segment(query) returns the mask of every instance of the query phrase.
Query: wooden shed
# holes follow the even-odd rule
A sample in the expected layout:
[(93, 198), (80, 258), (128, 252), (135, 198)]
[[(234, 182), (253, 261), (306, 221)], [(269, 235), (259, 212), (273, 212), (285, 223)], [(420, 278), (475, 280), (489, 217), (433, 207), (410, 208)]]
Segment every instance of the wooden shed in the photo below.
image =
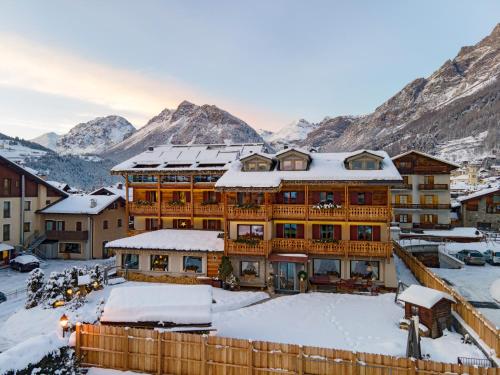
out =
[(418, 315), (420, 323), (429, 328), (429, 337), (436, 338), (442, 336), (443, 330), (449, 328), (452, 322), (451, 309), (451, 305), (456, 302), (452, 296), (444, 292), (418, 285), (411, 285), (398, 296), (398, 300), (405, 302), (405, 318), (409, 319), (413, 316)]

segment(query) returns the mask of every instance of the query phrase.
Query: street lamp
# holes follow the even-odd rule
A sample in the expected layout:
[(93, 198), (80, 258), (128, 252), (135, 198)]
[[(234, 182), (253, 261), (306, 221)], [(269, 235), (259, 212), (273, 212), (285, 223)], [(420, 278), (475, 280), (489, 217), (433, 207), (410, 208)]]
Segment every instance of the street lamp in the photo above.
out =
[(65, 337), (65, 333), (68, 328), (69, 319), (68, 318), (65, 313), (61, 317), (59, 322), (62, 328), (62, 334), (63, 338)]

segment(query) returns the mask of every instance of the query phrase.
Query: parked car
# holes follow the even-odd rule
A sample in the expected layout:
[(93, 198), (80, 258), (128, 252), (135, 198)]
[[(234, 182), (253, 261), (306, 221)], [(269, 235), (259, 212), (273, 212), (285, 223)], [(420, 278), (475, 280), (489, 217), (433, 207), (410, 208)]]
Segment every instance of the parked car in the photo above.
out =
[(485, 258), (481, 252), (474, 250), (462, 250), (455, 254), (456, 257), (463, 262), (468, 265), (479, 265), (484, 266), (485, 264)]
[(487, 262), (493, 265), (500, 265), (500, 251), (487, 250), (484, 254), (486, 262)]
[(15, 270), (17, 270), (21, 272), (28, 272), (36, 268), (40, 268), (40, 263), (39, 259), (32, 255), (20, 255), (10, 261), (10, 267)]
[(5, 294), (1, 292), (0, 293), (0, 303), (5, 302), (7, 299)]

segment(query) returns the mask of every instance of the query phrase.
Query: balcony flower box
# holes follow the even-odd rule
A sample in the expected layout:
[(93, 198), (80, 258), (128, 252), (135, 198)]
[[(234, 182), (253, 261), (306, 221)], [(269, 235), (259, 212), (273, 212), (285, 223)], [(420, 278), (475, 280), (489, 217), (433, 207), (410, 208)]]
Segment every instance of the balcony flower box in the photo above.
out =
[(237, 203), (236, 208), (241, 209), (245, 209), (258, 210), (260, 207), (261, 206), (255, 203), (248, 203), (246, 204), (238, 204)]
[(185, 204), (185, 202), (180, 200), (172, 200), (167, 203), (171, 206), (184, 206)]
[(318, 210), (325, 210), (338, 209), (342, 207), (340, 204), (336, 204), (332, 202), (322, 202), (312, 205), (312, 208)]
[(234, 240), (235, 243), (239, 243), (244, 244), (251, 246), (256, 246), (260, 243), (261, 239), (262, 238), (251, 236), (241, 236)]
[(201, 202), (202, 207), (203, 206), (212, 205), (218, 205), (219, 203), (219, 202), (212, 200), (207, 200), (209, 201), (205, 201)]
[(315, 243), (327, 243), (338, 244), (339, 242), (339, 240), (331, 238), (326, 238), (324, 239), (316, 239), (312, 241)]
[(145, 200), (139, 200), (135, 201), (135, 204), (139, 206), (154, 206), (156, 202), (153, 202)]

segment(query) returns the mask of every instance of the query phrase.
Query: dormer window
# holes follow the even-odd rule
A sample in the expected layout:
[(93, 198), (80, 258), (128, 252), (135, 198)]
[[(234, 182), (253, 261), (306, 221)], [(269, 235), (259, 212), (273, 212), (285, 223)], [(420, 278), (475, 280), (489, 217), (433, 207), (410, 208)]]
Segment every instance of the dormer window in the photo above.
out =
[(369, 170), (373, 170), (377, 169), (376, 166), (376, 162), (371, 160), (367, 160), (365, 163), (366, 169)]
[(306, 165), (304, 160), (296, 159), (286, 159), (282, 161), (281, 170), (291, 171), (298, 170), (305, 170), (305, 165)]
[(345, 159), (346, 168), (353, 170), (376, 170), (381, 169), (382, 159), (384, 158), (379, 155), (366, 151), (362, 151)]
[(360, 170), (363, 169), (363, 165), (362, 161), (353, 161), (352, 164), (352, 169), (356, 170)]

